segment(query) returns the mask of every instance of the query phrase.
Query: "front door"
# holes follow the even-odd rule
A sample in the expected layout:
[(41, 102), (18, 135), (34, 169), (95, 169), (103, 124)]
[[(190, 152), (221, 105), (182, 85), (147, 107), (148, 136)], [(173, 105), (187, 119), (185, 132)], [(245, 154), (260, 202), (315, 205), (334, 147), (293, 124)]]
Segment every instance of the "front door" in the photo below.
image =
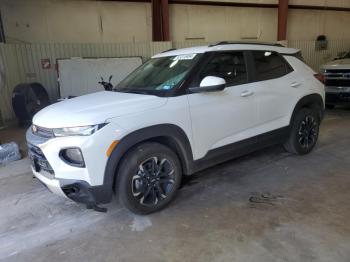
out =
[(223, 91), (202, 93), (189, 94), (188, 98), (192, 123), (193, 140), (195, 145), (194, 152), (194, 160), (202, 158), (211, 150), (215, 149), (255, 136), (253, 129), (257, 122), (257, 103), (255, 95), (255, 86), (249, 83), (248, 73), (245, 52), (241, 51), (235, 51), (233, 52), (215, 52), (211, 54), (211, 58), (201, 68), (192, 85), (198, 87), (202, 79), (207, 76), (214, 76), (224, 78), (227, 86)]

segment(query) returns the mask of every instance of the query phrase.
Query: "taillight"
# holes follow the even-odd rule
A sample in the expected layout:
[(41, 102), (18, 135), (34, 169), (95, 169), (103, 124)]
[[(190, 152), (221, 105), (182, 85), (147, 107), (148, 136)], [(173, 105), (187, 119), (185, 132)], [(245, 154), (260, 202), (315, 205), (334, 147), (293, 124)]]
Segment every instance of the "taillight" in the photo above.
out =
[(325, 76), (322, 74), (319, 73), (314, 75), (323, 85), (325, 82)]

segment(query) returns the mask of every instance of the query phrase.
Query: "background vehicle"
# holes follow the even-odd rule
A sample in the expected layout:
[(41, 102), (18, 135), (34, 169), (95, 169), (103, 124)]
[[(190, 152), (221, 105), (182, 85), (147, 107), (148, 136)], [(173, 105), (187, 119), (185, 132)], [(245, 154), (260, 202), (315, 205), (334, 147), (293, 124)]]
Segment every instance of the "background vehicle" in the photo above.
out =
[(326, 99), (326, 104), (327, 108), (334, 108), (335, 105), (347, 104), (350, 103), (350, 51), (346, 52), (336, 59), (324, 65), (322, 68), (325, 77)]
[(48, 107), (35, 116), (32, 127), (27, 133), (34, 174), (55, 193), (86, 204), (98, 210), (97, 204), (110, 202), (114, 189), (125, 206), (134, 212), (144, 214), (160, 210), (174, 199), (183, 175), (189, 175), (213, 165), (273, 144), (283, 144), (288, 151), (297, 154), (308, 154), (316, 144), (324, 108), (324, 86), (315, 76), (313, 71), (298, 58), (298, 50), (270, 44), (221, 43), (214, 45), (168, 51), (155, 56), (128, 76), (111, 92), (106, 91), (67, 100)]

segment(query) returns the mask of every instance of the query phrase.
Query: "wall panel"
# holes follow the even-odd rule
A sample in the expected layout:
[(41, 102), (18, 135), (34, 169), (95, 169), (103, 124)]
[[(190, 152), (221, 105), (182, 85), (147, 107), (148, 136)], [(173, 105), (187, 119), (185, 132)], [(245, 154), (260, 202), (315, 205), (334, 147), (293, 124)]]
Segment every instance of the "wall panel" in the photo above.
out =
[[(65, 58), (78, 57), (94, 58), (99, 57), (116, 57), (139, 56), (145, 59), (149, 58), (152, 54), (160, 52), (171, 48), (171, 43), (113, 43), (99, 44), (95, 43), (91, 44), (67, 44), (69, 43), (58, 44), (0, 44), (0, 63), (3, 65), (5, 78), (4, 85), (0, 90), (0, 109), (5, 120), (13, 119), (14, 115), (12, 109), (11, 102), (12, 92), (15, 86), (20, 83), (24, 83), (39, 82), (44, 85), (48, 92), (51, 100), (54, 101), (58, 98), (57, 75), (56, 68), (56, 60)], [(51, 63), (51, 69), (43, 69), (41, 63), (42, 59), (49, 59)]]
[(321, 65), (325, 63), (333, 58), (338, 55), (338, 53), (350, 50), (350, 40), (335, 40), (329, 41), (327, 50), (315, 51), (315, 41), (307, 41), (296, 40), (292, 41), (288, 41), (288, 45), (291, 47), (296, 48), (301, 50), (305, 60), (315, 71), (319, 71)]

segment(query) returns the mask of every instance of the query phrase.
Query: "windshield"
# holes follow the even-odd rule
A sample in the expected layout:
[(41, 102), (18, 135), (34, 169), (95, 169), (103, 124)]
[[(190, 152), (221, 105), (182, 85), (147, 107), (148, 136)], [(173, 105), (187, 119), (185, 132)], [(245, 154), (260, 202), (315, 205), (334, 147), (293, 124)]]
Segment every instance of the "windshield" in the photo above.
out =
[(155, 94), (173, 89), (182, 81), (193, 66), (198, 60), (200, 55), (196, 54), (188, 54), (184, 55), (172, 56), (166, 57), (154, 58), (149, 60), (144, 64), (138, 68), (127, 77), (114, 88), (115, 91), (151, 94)]
[(338, 54), (338, 55), (334, 60), (346, 59), (350, 58), (350, 51), (346, 51), (348, 52), (342, 52)]

